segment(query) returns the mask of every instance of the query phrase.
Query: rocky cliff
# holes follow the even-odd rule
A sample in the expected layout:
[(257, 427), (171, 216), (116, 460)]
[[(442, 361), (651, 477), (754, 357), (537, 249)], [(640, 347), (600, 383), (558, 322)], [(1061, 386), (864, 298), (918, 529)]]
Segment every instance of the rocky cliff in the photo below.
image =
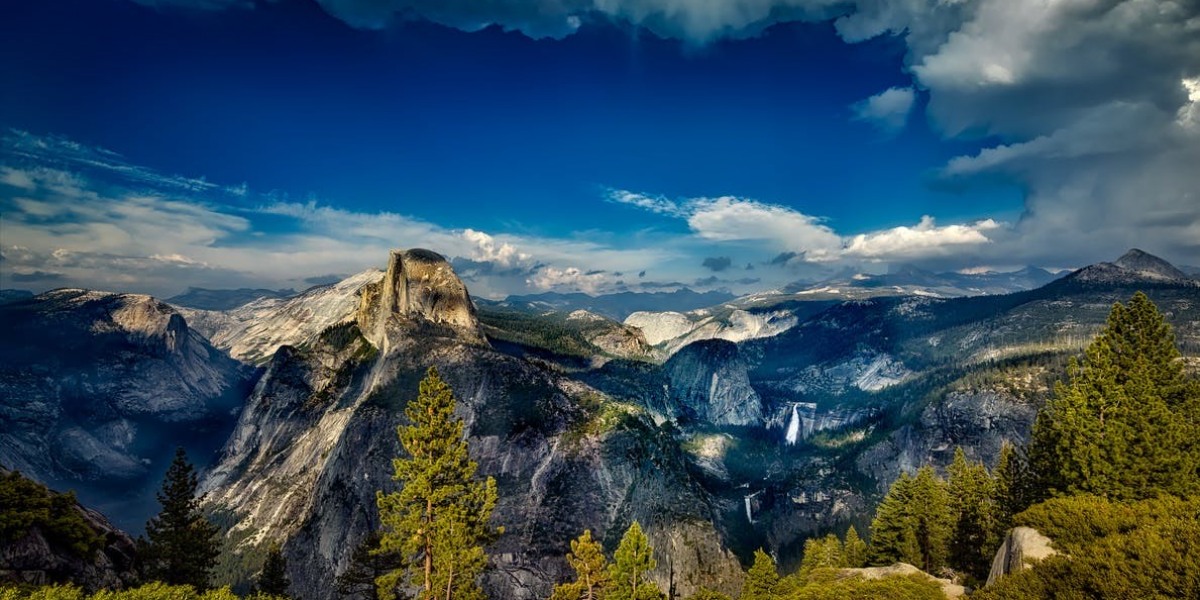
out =
[(360, 329), (371, 343), (380, 348), (386, 346), (386, 329), (389, 319), (397, 317), (447, 325), (457, 330), (457, 334), (463, 339), (482, 342), (483, 337), (466, 287), (454, 272), (448, 261), (439, 254), (424, 249), (414, 249), (406, 251), (392, 251), (387, 269), (381, 281), (364, 286), (360, 293), (360, 303), (355, 317)]
[(695, 423), (705, 423), (715, 425), (762, 425), (764, 420), (762, 399), (750, 384), (746, 363), (742, 360), (736, 343), (715, 339), (694, 343), (685, 347), (669, 359), (664, 367), (670, 382), (670, 395), (679, 407), (678, 418)]

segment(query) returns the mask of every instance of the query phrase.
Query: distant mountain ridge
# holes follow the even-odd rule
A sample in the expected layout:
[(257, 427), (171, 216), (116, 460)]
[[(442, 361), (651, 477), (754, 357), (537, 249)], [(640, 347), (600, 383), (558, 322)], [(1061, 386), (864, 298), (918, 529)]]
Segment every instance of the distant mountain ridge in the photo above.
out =
[[(625, 320), (632, 313), (642, 311), (688, 311), (712, 306), (735, 299), (734, 294), (722, 291), (696, 292), (687, 287), (671, 292), (622, 292), (595, 296), (579, 292), (571, 293), (548, 292), (530, 295), (510, 295), (502, 302), (511, 305), (525, 304), (569, 312), (577, 310), (585, 310), (620, 321)], [(496, 302), (476, 299), (477, 302)]]
[(178, 306), (196, 309), (221, 311), (230, 310), (260, 299), (284, 299), (294, 296), (297, 292), (292, 289), (282, 289), (278, 290), (242, 288), (236, 289), (211, 289), (191, 287), (183, 293), (166, 299), (167, 303)]

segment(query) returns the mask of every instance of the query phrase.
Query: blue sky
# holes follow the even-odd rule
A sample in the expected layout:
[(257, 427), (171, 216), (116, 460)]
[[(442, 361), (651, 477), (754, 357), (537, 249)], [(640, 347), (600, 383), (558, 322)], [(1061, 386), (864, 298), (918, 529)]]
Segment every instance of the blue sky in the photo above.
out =
[[(48, 0), (0, 9), (0, 126), (6, 131), (0, 158), (0, 285), (38, 290), (71, 285), (170, 295), (190, 285), (291, 287), (380, 265), (389, 247), (426, 246), (452, 257), (474, 292), (492, 296), (525, 291), (655, 289), (669, 283), (749, 292), (851, 269), (877, 272), (903, 262), (937, 269), (1067, 267), (1112, 258), (1134, 245), (1183, 263), (1200, 264), (1200, 181), (1191, 165), (1200, 164), (1200, 42), (1185, 23), (1200, 17), (1187, 3), (1109, 2), (1106, 13), (1023, 1), (975, 0), (946, 4), (758, 0), (694, 3), (671, 0), (432, 2), (421, 0)], [(1087, 56), (1110, 57), (1101, 68)]]

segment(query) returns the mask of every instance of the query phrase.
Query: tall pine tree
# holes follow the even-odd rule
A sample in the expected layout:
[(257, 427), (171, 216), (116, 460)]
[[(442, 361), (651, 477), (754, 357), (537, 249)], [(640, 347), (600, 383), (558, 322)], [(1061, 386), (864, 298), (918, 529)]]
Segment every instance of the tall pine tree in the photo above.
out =
[(869, 556), (869, 548), (865, 541), (862, 540), (855, 527), (851, 525), (846, 532), (843, 545), (843, 558), (844, 566), (851, 568), (860, 568), (866, 566)]
[(990, 568), (992, 555), (1000, 540), (995, 539), (997, 512), (994, 481), (982, 463), (968, 461), (961, 447), (956, 449), (953, 461), (949, 467), (947, 484), (951, 503), (951, 511), (955, 517), (953, 534), (950, 544), (950, 565), (956, 570), (968, 573), (977, 579), (985, 579)]
[(1148, 297), (1138, 291), (1127, 305), (1115, 304), (1101, 333), (1087, 348), (1082, 362), (1071, 361), (1067, 382), (1056, 385), (1053, 397), (1038, 414), (1031, 438), (1030, 463), (1043, 497), (1087, 493), (1117, 500), (1136, 500), (1164, 493), (1184, 495), (1200, 491), (1198, 474), (1200, 419), (1196, 384), (1183, 377), (1182, 365), (1170, 326)]
[(440, 377), (435, 368), (430, 368), (420, 384), (418, 397), (407, 405), (405, 414), (410, 424), (398, 427), (398, 436), (407, 456), (393, 460), (394, 480), (403, 484), (399, 491), (388, 493), (378, 492), (377, 499), (383, 531), (377, 553), (399, 555), (403, 565), (376, 579), (380, 597), (390, 598), (401, 590), (414, 589), (418, 599), (482, 600), (483, 594), (476, 581), (487, 565), (483, 546), (502, 531), (489, 523), (497, 498), (496, 483), (491, 477), (482, 482), (476, 478), (477, 464), (470, 459), (462, 421), (453, 415), (456, 401), (450, 388)]
[(197, 476), (183, 448), (178, 448), (157, 497), (162, 507), (161, 512), (146, 524), (146, 538), (139, 538), (143, 577), (147, 580), (158, 581), (172, 585), (190, 585), (199, 590), (209, 589), (210, 575), (219, 554), (219, 530), (207, 520), (200, 509), (200, 499), (196, 496)]
[(605, 600), (659, 600), (665, 597), (655, 582), (649, 579), (649, 574), (657, 565), (648, 539), (638, 522), (634, 521), (624, 535), (614, 555), (613, 562), (610, 567), (610, 575), (611, 583)]
[(936, 572), (946, 565), (954, 523), (954, 518), (946, 485), (929, 466), (921, 468), (914, 478), (903, 473), (893, 484), (878, 507), (872, 525), (871, 563), (884, 565), (899, 561), (912, 564), (928, 572)]
[(775, 598), (780, 581), (775, 560), (761, 548), (754, 552), (754, 561), (746, 576), (739, 600), (771, 600)]
[(585, 530), (581, 536), (570, 543), (571, 551), (565, 558), (576, 574), (576, 580), (573, 582), (556, 585), (550, 600), (598, 600), (603, 597), (611, 581), (608, 565), (599, 542), (592, 539), (590, 530)]
[(380, 532), (372, 532), (352, 552), (350, 563), (345, 571), (337, 577), (335, 590), (340, 598), (360, 598), (364, 600), (393, 600), (395, 594), (386, 597), (378, 595), (376, 584), (378, 578), (402, 566), (398, 556), (393, 553), (383, 553), (378, 550), (381, 536)]
[(262, 570), (259, 576), (256, 591), (262, 594), (278, 597), (288, 597), (288, 589), (291, 584), (286, 572), (287, 568), (286, 561), (279, 543), (272, 543), (269, 548)]

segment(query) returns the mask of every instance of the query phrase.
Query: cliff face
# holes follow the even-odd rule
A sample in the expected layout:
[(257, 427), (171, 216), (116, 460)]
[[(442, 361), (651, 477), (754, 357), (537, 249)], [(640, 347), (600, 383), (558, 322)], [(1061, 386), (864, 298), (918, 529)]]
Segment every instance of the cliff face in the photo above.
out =
[(742, 359), (735, 343), (716, 339), (697, 342), (687, 346), (673, 356), (664, 367), (670, 381), (672, 398), (678, 403), (681, 417), (689, 421), (719, 425), (763, 425), (763, 403), (757, 392), (751, 387), (746, 364)]
[(702, 584), (736, 593), (742, 573), (735, 557), (722, 547), (713, 524), (715, 510), (689, 474), (685, 458), (671, 439), (653, 424), (643, 408), (618, 401), (585, 384), (490, 348), (482, 339), (466, 289), (441, 258), (413, 251), (393, 253), (387, 276), (364, 289), (355, 321), (329, 329), (303, 348), (282, 347), (272, 359), (246, 405), (221, 460), (202, 483), (210, 508), (231, 516), (230, 544), (243, 552), (271, 541), (283, 541), (294, 587), (306, 598), (327, 599), (335, 593), (329, 582), (347, 566), (354, 547), (378, 526), (375, 491), (393, 488), (391, 459), (402, 454), (395, 432), (426, 368), (436, 366), (456, 393), (473, 455), (482, 474), (495, 477), (501, 489), (494, 522), (505, 526), (505, 535), (488, 549), (493, 558), (484, 584), (493, 598), (546, 598), (553, 584), (569, 576), (564, 559), (570, 540), (588, 528), (612, 550), (628, 525), (636, 518), (649, 532), (659, 557), (656, 580), (686, 597)]
[(427, 250), (413, 249), (406, 251), (393, 251), (390, 256), (388, 267), (381, 281), (366, 286), (362, 289), (356, 321), (364, 335), (377, 347), (385, 347), (384, 333), (388, 319), (394, 316), (447, 325), (456, 329), (459, 336), (472, 341), (481, 341), (483, 337), (467, 289), (443, 256)]

